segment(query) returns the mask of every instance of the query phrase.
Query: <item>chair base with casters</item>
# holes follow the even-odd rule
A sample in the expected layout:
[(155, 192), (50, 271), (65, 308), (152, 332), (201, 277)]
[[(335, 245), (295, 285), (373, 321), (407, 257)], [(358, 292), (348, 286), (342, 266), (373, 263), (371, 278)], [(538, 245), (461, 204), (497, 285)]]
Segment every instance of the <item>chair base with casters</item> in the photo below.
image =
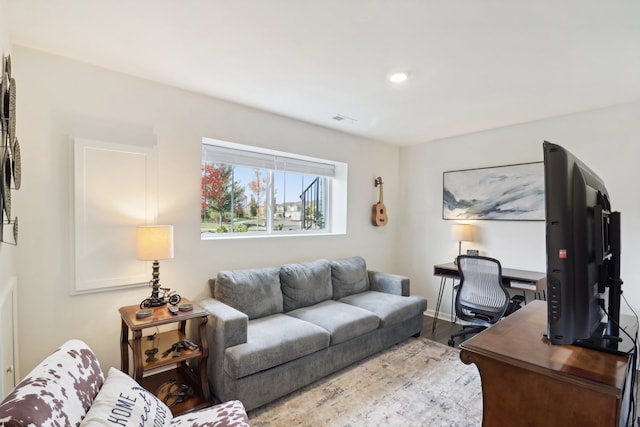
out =
[[(447, 345), (454, 347), (455, 345), (455, 338), (460, 337), (466, 338), (467, 335), (476, 334), (491, 326), (492, 325), (479, 325), (463, 325), (463, 329), (456, 333), (451, 335)], [(525, 298), (521, 295), (515, 295), (510, 298), (508, 306), (504, 316), (505, 317), (511, 314), (521, 308)]]
[(448, 342), (448, 346), (455, 347), (455, 338), (460, 337), (466, 338), (467, 335), (476, 334), (488, 328), (486, 326), (472, 325), (465, 325), (462, 330), (457, 333), (452, 334)]

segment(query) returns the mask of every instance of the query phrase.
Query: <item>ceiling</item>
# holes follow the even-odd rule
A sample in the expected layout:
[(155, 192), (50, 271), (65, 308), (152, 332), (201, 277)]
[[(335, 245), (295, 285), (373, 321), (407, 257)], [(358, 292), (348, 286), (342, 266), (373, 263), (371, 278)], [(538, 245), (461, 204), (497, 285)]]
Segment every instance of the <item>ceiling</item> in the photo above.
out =
[[(550, 117), (640, 100), (640, 0), (625, 0), (285, 0), (0, 0), (5, 6), (10, 42), (200, 93), (393, 144), (407, 145)], [(386, 79), (393, 70), (408, 70), (410, 79), (398, 86)]]

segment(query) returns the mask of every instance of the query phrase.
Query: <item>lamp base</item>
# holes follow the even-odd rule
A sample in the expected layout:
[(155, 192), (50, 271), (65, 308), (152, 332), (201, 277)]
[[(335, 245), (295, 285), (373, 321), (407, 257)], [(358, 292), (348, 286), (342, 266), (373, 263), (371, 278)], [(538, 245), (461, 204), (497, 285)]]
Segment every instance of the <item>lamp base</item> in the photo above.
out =
[(148, 283), (152, 288), (151, 296), (140, 303), (140, 308), (144, 308), (159, 307), (164, 305), (168, 302), (164, 294), (161, 298), (160, 293), (161, 286), (159, 280), (159, 261), (154, 259), (152, 266), (152, 280)]
[[(461, 254), (461, 242), (459, 242), (459, 251), (458, 256), (462, 255)], [(454, 265), (457, 265), (457, 257), (453, 259), (455, 260), (453, 261)]]

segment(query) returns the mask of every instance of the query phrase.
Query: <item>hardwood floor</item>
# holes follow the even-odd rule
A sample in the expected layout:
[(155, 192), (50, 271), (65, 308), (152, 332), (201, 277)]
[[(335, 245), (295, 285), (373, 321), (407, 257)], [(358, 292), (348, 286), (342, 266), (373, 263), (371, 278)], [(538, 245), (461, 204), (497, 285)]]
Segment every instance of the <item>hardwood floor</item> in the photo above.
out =
[[(450, 322), (439, 318), (437, 322), (435, 331), (432, 333), (433, 320), (433, 316), (424, 316), (424, 322), (421, 336), (434, 341), (447, 345), (450, 338), (450, 335), (461, 330), (462, 326)], [(455, 348), (463, 341), (461, 338), (457, 338)]]

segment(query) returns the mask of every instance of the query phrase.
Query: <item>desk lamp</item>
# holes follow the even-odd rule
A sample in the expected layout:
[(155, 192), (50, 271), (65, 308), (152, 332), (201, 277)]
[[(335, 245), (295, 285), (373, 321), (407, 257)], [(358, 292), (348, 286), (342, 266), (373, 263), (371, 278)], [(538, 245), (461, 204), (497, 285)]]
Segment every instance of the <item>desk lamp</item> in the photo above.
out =
[[(451, 230), (451, 240), (458, 241), (459, 245), (459, 251), (458, 255), (461, 255), (461, 245), (462, 241), (471, 241), (471, 225), (467, 224), (453, 224)], [(454, 263), (457, 263), (457, 257), (454, 261)]]
[(153, 261), (153, 267), (152, 280), (148, 283), (152, 286), (152, 291), (150, 299), (150, 306), (154, 307), (163, 306), (166, 302), (164, 299), (159, 297), (160, 282), (159, 281), (159, 260), (164, 259), (170, 259), (174, 257), (173, 246), (173, 226), (169, 225), (150, 225), (148, 226), (139, 226), (137, 229), (137, 259), (147, 261)]

